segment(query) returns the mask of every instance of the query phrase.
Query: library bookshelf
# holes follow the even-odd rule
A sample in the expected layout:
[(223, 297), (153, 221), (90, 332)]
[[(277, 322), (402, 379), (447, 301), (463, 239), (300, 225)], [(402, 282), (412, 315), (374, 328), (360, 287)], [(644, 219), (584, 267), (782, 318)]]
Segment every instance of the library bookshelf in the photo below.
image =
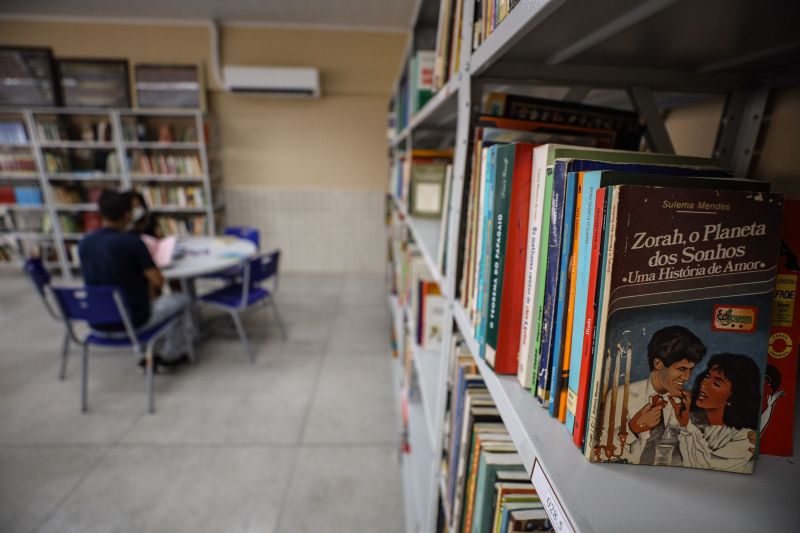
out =
[[(403, 222), (448, 302), (447, 327), (442, 352), (426, 352), (412, 345), (412, 363), (420, 397), (407, 398), (401, 356), (393, 360), (397, 406), (408, 419), (409, 447), (402, 456), (407, 532), (435, 532), (446, 486), (440, 467), (450, 360), (451, 335), (458, 331), (464, 338), (528, 472), (540, 494), (549, 494), (565, 517), (558, 531), (726, 531), (741, 530), (794, 531), (800, 521), (800, 467), (795, 446), (795, 458), (760, 456), (752, 476), (688, 469), (594, 464), (585, 460), (563, 427), (511, 376), (498, 376), (481, 360), (469, 319), (455, 294), (459, 235), (465, 178), (470, 172), (472, 127), (484, 94), (493, 89), (512, 92), (542, 85), (562, 87), (566, 100), (586, 101), (592, 90), (616, 90), (639, 115), (650, 151), (674, 153), (660, 110), (677, 94), (713, 94), (725, 100), (713, 156), (738, 177), (747, 176), (753, 165), (770, 90), (798, 83), (797, 62), (789, 57), (798, 50), (786, 19), (799, 9), (783, 4), (776, 10), (749, 0), (696, 2), (611, 0), (602, 3), (577, 0), (521, 0), (473, 51), (474, 2), (464, 1), (462, 9), (460, 62), (428, 102), (399, 125), (388, 141), (391, 162), (414, 149), (454, 149), (452, 189), (442, 220), (447, 220), (446, 263), (442, 272), (436, 261), (441, 222), (413, 218), (403, 200), (390, 193), (387, 203)], [(435, 49), (440, 0), (418, 0), (413, 12), (408, 41), (390, 104), (396, 121), (403, 86), (408, 83), (408, 63), (416, 51)], [(409, 318), (394, 296), (388, 297), (398, 354), (403, 352)], [(740, 30), (751, 36), (746, 42), (729, 36)], [(447, 531), (457, 531), (443, 505)], [(708, 24), (685, 24), (689, 20), (715, 21)]]
[[(74, 108), (0, 108), (0, 119), (7, 127), (19, 125), (20, 133), (0, 143), (0, 155), (12, 160), (19, 158), (29, 164), (25, 171), (5, 171), (0, 165), (0, 186), (11, 187), (27, 185), (38, 190), (37, 199), (30, 203), (3, 203), (0, 207), (4, 222), (0, 235), (3, 244), (11, 249), (2, 264), (18, 268), (23, 258), (35, 250), (45, 258), (45, 264), (68, 278), (79, 266), (76, 249), (86, 230), (85, 214), (96, 214), (98, 208), (88, 192), (106, 187), (143, 192), (152, 214), (162, 221), (164, 233), (189, 232), (214, 235), (216, 227), (216, 218), (223, 207), (213, 201), (218, 195), (212, 184), (218, 183), (209, 163), (208, 118), (202, 111)], [(22, 211), (37, 214), (20, 225)], [(76, 169), (75, 160), (82, 161)]]

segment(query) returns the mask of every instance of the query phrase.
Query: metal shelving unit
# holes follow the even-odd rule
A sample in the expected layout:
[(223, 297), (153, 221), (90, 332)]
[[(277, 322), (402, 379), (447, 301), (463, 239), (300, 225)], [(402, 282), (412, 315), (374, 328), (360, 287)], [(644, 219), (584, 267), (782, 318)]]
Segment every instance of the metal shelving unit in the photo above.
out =
[[(75, 268), (65, 242), (78, 240), (84, 233), (65, 233), (59, 218), (60, 213), (81, 213), (98, 211), (95, 204), (66, 204), (57, 202), (52, 188), (58, 184), (72, 182), (86, 184), (93, 183), (115, 186), (126, 189), (151, 182), (176, 186), (199, 186), (203, 188), (205, 204), (201, 207), (169, 205), (151, 206), (151, 211), (157, 214), (179, 216), (205, 215), (207, 234), (215, 234), (215, 213), (222, 207), (214, 204), (205, 138), (204, 115), (201, 111), (173, 110), (97, 109), (74, 108), (34, 108), (30, 109), (0, 109), (0, 114), (17, 116), (24, 124), (30, 143), (4, 143), (1, 148), (30, 148), (36, 162), (37, 172), (16, 172), (0, 171), (0, 181), (35, 182), (41, 190), (43, 202), (42, 206), (14, 205), (3, 206), (12, 211), (40, 211), (50, 217), (53, 228), (52, 233), (14, 232), (14, 239), (30, 241), (52, 241), (56, 251), (57, 260), (46, 262), (49, 267), (58, 268), (66, 278), (70, 278)], [(163, 155), (173, 152), (180, 155), (197, 155), (202, 171), (201, 175), (131, 173), (128, 162), (131, 149)], [(52, 140), (40, 138), (39, 121), (51, 122), (65, 117), (92, 122), (99, 120), (108, 122), (111, 141)], [(75, 150), (106, 152), (113, 155), (115, 171), (74, 171), (52, 172), (48, 170), (45, 154), (50, 151), (62, 152)], [(130, 140), (125, 137), (125, 121), (179, 122), (194, 129), (196, 141), (157, 142)]]
[[(566, 100), (591, 102), (593, 89), (614, 89), (622, 96), (619, 104), (636, 110), (645, 126), (645, 140), (652, 151), (670, 153), (674, 151), (661, 115), (665, 92), (711, 94), (726, 99), (713, 155), (738, 176), (747, 176), (759, 151), (760, 133), (771, 89), (800, 84), (800, 41), (796, 40), (792, 21), (800, 20), (800, 4), (741, 0), (706, 0), (702, 2), (671, 0), (522, 0), (478, 47), (471, 53), (474, 2), (463, 1), (461, 62), (457, 73), (388, 142), (392, 155), (418, 148), (454, 148), (452, 192), (448, 208), (447, 263), (442, 273), (434, 260), (438, 247), (439, 223), (411, 218), (401, 200), (391, 197), (391, 206), (398, 212), (450, 304), (447, 319), (464, 336), (528, 471), (539, 491), (551, 497), (566, 518), (560, 531), (647, 531), (661, 529), (719, 531), (744, 530), (793, 531), (800, 520), (800, 463), (796, 458), (761, 457), (752, 476), (686, 469), (594, 464), (585, 460), (567, 433), (512, 376), (498, 376), (478, 357), (478, 347), (464, 309), (454, 300), (463, 187), (470, 168), (470, 131), (484, 93), (495, 88), (557, 86), (566, 89)], [(448, 336), (441, 354), (429, 354), (438, 364), (436, 377), (424, 366), (422, 413), (412, 410), (408, 414), (433, 421), (435, 460), (415, 478), (404, 474), (405, 496), (427, 494), (430, 500), (406, 503), (407, 532), (434, 532), (436, 525), (438, 495), (444, 482), (439, 469), (451, 340)], [(439, 0), (418, 0), (410, 25), (409, 38), (392, 98), (396, 101), (409, 57), (416, 51), (418, 36), (436, 26)], [(425, 406), (425, 389), (437, 400)], [(393, 317), (399, 313), (393, 300)]]

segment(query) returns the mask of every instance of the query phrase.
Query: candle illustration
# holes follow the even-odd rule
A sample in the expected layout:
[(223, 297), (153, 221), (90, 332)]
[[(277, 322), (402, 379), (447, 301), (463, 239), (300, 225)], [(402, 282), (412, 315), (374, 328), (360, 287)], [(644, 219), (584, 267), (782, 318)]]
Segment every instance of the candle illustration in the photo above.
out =
[(630, 377), (632, 358), (632, 350), (630, 341), (628, 341), (625, 353), (625, 373), (622, 409), (620, 424), (619, 435), (620, 446), (619, 455), (623, 453), (627, 438), (628, 418), (628, 407), (630, 383)]
[[(604, 372), (602, 383), (601, 396), (604, 402), (607, 395), (609, 383), (610, 361), (611, 359), (610, 348), (607, 349), (607, 354), (603, 362)], [(598, 431), (595, 443), (587, 443), (587, 445), (593, 445), (596, 460), (600, 461), (600, 449), (599, 436), (600, 432)], [(600, 418), (598, 428), (602, 428), (604, 424), (604, 408), (601, 409), (599, 414)]]
[(609, 459), (613, 456), (614, 448), (614, 442), (616, 410), (617, 399), (619, 384), (619, 376), (621, 356), (623, 350), (619, 343), (616, 345), (616, 353), (614, 363), (614, 369), (611, 377), (612, 381), (610, 404), (606, 448), (606, 458)]

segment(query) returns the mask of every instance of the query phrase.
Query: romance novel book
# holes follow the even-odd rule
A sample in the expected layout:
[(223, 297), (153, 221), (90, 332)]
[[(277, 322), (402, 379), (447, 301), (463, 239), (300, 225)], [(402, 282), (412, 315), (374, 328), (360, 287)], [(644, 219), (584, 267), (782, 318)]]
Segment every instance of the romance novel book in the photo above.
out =
[(597, 325), (593, 345), (593, 362), (584, 453), (591, 461), (688, 467), (751, 473), (757, 449), (762, 386), (766, 366), (771, 308), (775, 284), (782, 202), (782, 195), (758, 192), (630, 186), (609, 186), (606, 191), (607, 236), (602, 256), (603, 280), (598, 289)]

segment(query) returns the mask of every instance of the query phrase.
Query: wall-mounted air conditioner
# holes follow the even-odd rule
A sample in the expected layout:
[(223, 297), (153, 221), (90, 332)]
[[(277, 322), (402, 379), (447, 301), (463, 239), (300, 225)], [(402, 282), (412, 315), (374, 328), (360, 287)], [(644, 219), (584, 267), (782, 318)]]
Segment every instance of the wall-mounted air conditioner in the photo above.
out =
[(253, 94), (283, 96), (290, 96), (316, 98), (320, 97), (319, 71), (315, 68), (297, 67), (276, 67), (242, 66), (229, 65), (231, 66), (223, 66), (223, 77), (226, 88), (230, 91), (237, 94)]

